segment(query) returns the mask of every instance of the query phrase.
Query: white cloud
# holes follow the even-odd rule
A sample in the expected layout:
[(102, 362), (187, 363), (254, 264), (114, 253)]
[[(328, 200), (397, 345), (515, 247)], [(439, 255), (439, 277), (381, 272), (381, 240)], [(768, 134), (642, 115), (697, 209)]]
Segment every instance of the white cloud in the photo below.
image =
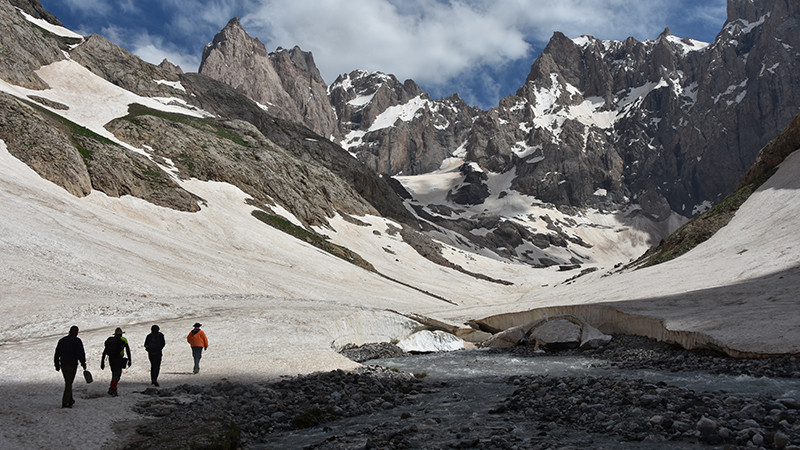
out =
[(134, 46), (132, 53), (139, 57), (143, 60), (150, 63), (158, 65), (166, 58), (172, 63), (181, 67), (184, 72), (196, 72), (199, 65), (199, 57), (183, 53), (177, 50), (169, 50), (152, 43), (144, 43)]
[(199, 55), (193, 54), (188, 54), (174, 45), (166, 41), (160, 36), (154, 36), (144, 31), (135, 32), (117, 27), (107, 27), (102, 30), (101, 34), (108, 40), (116, 43), (143, 60), (156, 65), (161, 63), (164, 58), (181, 67), (184, 72), (196, 72), (199, 65), (200, 59)]
[(435, 1), (413, 0), (401, 10), (386, 0), (297, 0), (292, 2), (265, 1), (259, 9), (241, 18), (248, 32), (261, 38), (271, 51), (278, 46), (290, 47), (298, 43), (303, 49), (312, 51), (326, 81), (330, 82), (339, 74), (356, 69), (379, 70), (424, 83), (442, 83), (471, 66), (480, 63), (499, 63), (529, 55), (530, 47), (520, 30), (509, 27), (495, 16), (483, 14), (479, 8), (460, 2), (445, 4)]
[(556, 30), (572, 37), (590, 34), (602, 39), (624, 39), (630, 35), (640, 39), (654, 39), (668, 24), (665, 19), (680, 6), (675, 0), (563, 0), (556, 2), (545, 0), (326, 0), (262, 0), (241, 19), (247, 31), (262, 40), (270, 51), (280, 46), (289, 48), (295, 45), (312, 52), (325, 80), (330, 84), (337, 75), (354, 69), (377, 70), (395, 74), (400, 78), (411, 78), (422, 84), (441, 85), (479, 65), (499, 65), (521, 58), (533, 58), (532, 43), (545, 43)]

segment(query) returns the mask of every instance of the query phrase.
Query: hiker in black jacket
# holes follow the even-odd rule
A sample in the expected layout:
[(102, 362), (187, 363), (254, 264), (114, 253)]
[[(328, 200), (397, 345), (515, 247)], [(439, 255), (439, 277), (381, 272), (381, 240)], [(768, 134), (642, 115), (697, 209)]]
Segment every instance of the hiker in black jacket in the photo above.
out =
[(86, 371), (86, 361), (84, 348), (81, 340), (77, 337), (79, 330), (77, 326), (72, 326), (69, 331), (69, 334), (58, 341), (54, 356), (55, 371), (61, 371), (65, 382), (65, 386), (62, 398), (62, 408), (71, 408), (75, 402), (72, 395), (72, 385), (77, 372), (78, 362)]
[[(101, 370), (105, 369), (105, 359), (108, 355), (109, 364), (112, 374), (112, 378), (108, 392), (108, 394), (115, 397), (118, 396), (117, 388), (124, 366), (131, 367), (131, 357), (130, 350), (127, 339), (122, 336), (123, 332), (121, 328), (117, 327), (113, 335), (106, 340), (104, 344), (104, 350), (101, 359)], [(124, 357), (127, 352), (127, 358)]]
[(165, 346), (165, 339), (163, 334), (159, 331), (160, 329), (158, 325), (152, 325), (150, 334), (146, 336), (144, 346), (148, 354), (151, 365), (151, 384), (157, 387), (160, 385), (157, 380), (160, 371), (160, 367), (162, 359), (162, 351)]

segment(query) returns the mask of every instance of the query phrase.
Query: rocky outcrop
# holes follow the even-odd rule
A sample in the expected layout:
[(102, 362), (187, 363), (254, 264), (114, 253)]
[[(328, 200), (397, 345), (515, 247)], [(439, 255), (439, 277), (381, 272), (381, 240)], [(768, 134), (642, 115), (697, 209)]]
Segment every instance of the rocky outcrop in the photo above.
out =
[[(0, 34), (3, 38), (0, 44), (0, 78), (10, 83), (32, 89), (48, 89), (48, 85), (33, 72), (40, 67), (65, 58), (62, 51), (68, 49), (69, 44), (74, 44), (77, 40), (58, 36), (42, 30), (25, 19), (12, 4), (4, 1), (0, 3)], [(32, 10), (34, 2), (19, 0), (13, 4), (19, 6), (25, 11), (36, 12)]]
[(580, 318), (572, 315), (559, 315), (550, 317), (545, 317), (526, 324), (512, 327), (499, 332), (488, 339), (480, 343), (479, 346), (493, 348), (506, 348), (521, 345), (531, 345), (543, 350), (554, 350), (566, 348), (597, 348), (611, 341), (611, 336), (604, 334)]
[(164, 161), (171, 160), (180, 177), (225, 182), (235, 185), (253, 197), (258, 204), (270, 205), (276, 202), (291, 212), (304, 223), (310, 225), (327, 225), (327, 219), (338, 213), (359, 215), (377, 214), (376, 210), (348, 184), (325, 167), (298, 159), (291, 152), (269, 140), (251, 123), (243, 121), (218, 122), (171, 115), (135, 107), (128, 117), (110, 122), (106, 127), (122, 140), (140, 148), (147, 147), (152, 155)]
[[(661, 221), (671, 210), (688, 217), (703, 211), (732, 191), (761, 148), (793, 118), (800, 103), (800, 73), (797, 69), (797, 53), (800, 49), (800, 22), (798, 6), (787, 0), (761, 0), (754, 2), (729, 0), (728, 19), (714, 43), (707, 44), (671, 35), (669, 28), (653, 41), (601, 41), (589, 36), (572, 39), (557, 32), (534, 63), (524, 86), (488, 112), (468, 107), (457, 96), (433, 101), (411, 80), (401, 83), (392, 75), (358, 71), (340, 77), (326, 90), (337, 119), (334, 139), (368, 166), (383, 174), (419, 174), (437, 170), (445, 159), (456, 155), (491, 173), (515, 173), (512, 189), (556, 205), (589, 206), (611, 209), (639, 202), (644, 213)], [(254, 51), (238, 58), (229, 51), (231, 67), (256, 69)], [(301, 97), (279, 103), (284, 108)], [(245, 81), (231, 80), (236, 87)], [(267, 52), (260, 50), (263, 61)]]
[(54, 25), (63, 26), (63, 24), (52, 14), (43, 8), (40, 0), (8, 0), (11, 5), (20, 9), (32, 17), (42, 19)]
[(165, 58), (158, 66), (160, 68), (168, 72), (168, 73), (172, 73), (176, 75), (179, 75), (184, 73), (180, 66), (174, 64)]
[(171, 97), (182, 98), (186, 97), (185, 92), (175, 86), (179, 79), (178, 74), (174, 67), (167, 65), (158, 66), (148, 63), (97, 34), (87, 37), (83, 44), (70, 51), (70, 57), (77, 62), (102, 78), (124, 89), (146, 97)]
[(229, 84), (258, 103), (273, 116), (304, 124), (320, 135), (330, 137), (336, 128), (336, 119), (327, 96), (326, 87), (310, 53), (304, 52), (297, 46), (290, 50), (281, 49), (269, 54), (261, 42), (246, 33), (237, 18), (233, 18), (204, 49), (199, 73)]
[(93, 190), (101, 191), (110, 196), (132, 195), (162, 206), (184, 211), (199, 211), (198, 199), (178, 186), (153, 162), (141, 155), (128, 150), (75, 124), (58, 117), (40, 107), (24, 103), (4, 93), (0, 93), (0, 139), (5, 142), (10, 153), (27, 164), (43, 178), (55, 183), (74, 195), (83, 197)]
[(339, 122), (337, 141), (366, 165), (381, 173), (394, 175), (400, 173), (410, 175), (430, 172), (439, 168), (443, 160), (449, 156), (466, 141), (477, 109), (469, 107), (458, 95), (438, 100), (432, 100), (411, 79), (401, 83), (395, 76), (376, 72), (354, 71), (339, 77), (328, 89), (329, 98), (336, 111)]

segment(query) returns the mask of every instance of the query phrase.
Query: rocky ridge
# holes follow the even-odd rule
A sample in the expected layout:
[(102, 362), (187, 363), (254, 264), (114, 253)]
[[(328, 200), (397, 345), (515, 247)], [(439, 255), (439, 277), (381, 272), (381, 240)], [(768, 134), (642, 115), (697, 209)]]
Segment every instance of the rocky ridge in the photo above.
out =
[[(22, 55), (14, 67), (0, 67), (0, 77), (9, 82), (31, 87), (25, 80), (37, 80), (35, 69), (67, 57), (109, 82), (145, 98), (153, 98), (215, 116), (197, 120), (186, 116), (165, 114), (142, 107), (133, 108), (130, 116), (107, 126), (118, 138), (153, 149), (151, 161), (36, 105), (58, 109), (67, 108), (37, 96), (22, 101), (4, 94), (2, 105), (9, 112), (3, 115), (0, 136), (7, 143), (10, 152), (29, 164), (43, 176), (77, 195), (86, 195), (92, 188), (113, 196), (135, 195), (160, 205), (188, 211), (198, 211), (198, 200), (179, 188), (153, 161), (165, 162), (168, 157), (174, 157), (174, 169), (181, 178), (196, 177), (235, 184), (262, 204), (280, 204), (307, 224), (327, 224), (327, 218), (337, 214), (381, 214), (414, 225), (414, 221), (395, 192), (396, 186), (354, 161), (349, 154), (302, 126), (273, 117), (253, 102), (227, 85), (197, 74), (186, 74), (167, 61), (158, 66), (147, 63), (98, 35), (92, 35), (79, 42), (47, 32), (41, 32), (6, 2), (0, 2), (0, 26), (8, 31), (6, 44), (12, 52)], [(220, 159), (212, 152), (199, 155), (196, 142), (208, 142), (205, 150), (215, 149), (229, 157)], [(265, 166), (265, 158), (273, 154), (272, 166)], [(45, 58), (39, 55), (48, 52), (55, 56)], [(18, 65), (30, 61), (25, 69)], [(265, 153), (258, 155), (255, 148)]]
[[(446, 243), (472, 251), (486, 248), (501, 257), (539, 267), (585, 264), (593, 258), (584, 256), (594, 243), (581, 240), (571, 222), (580, 223), (588, 211), (598, 210), (616, 215), (618, 221), (649, 234), (649, 245), (657, 245), (687, 219), (722, 201), (753, 162), (759, 149), (778, 133), (796, 114), (800, 98), (797, 64), (799, 16), (796, 6), (784, 0), (729, 1), (728, 19), (716, 40), (710, 44), (673, 36), (668, 28), (653, 41), (602, 41), (587, 35), (571, 39), (557, 32), (534, 63), (523, 87), (486, 112), (469, 106), (457, 96), (433, 100), (413, 82), (378, 72), (355, 71), (340, 76), (328, 87), (324, 109), (333, 111), (333, 131), (328, 120), (291, 116), (329, 137), (374, 171), (399, 177), (437, 173), (448, 175), (445, 201), (417, 200), (413, 193), (405, 202), (432, 235), (447, 236)], [(233, 19), (207, 49), (207, 59), (222, 73), (202, 72), (224, 81), (254, 74), (255, 86), (232, 83), (250, 98), (258, 99), (268, 83), (273, 89), (287, 83), (286, 79), (267, 83), (252, 59), (274, 63), (285, 50), (269, 53)], [(490, 206), (504, 201), (511, 194), (550, 210), (536, 217), (511, 216)], [(323, 83), (309, 56), (304, 65), (294, 65), (292, 76)], [(285, 105), (309, 99), (305, 92)], [(311, 98), (318, 105), (325, 103), (316, 93)]]
[[(447, 157), (458, 156), (492, 174), (514, 171), (513, 189), (555, 205), (615, 207), (637, 203), (650, 216), (663, 219), (671, 210), (690, 218), (729, 194), (761, 148), (792, 119), (800, 102), (796, 67), (800, 21), (798, 7), (788, 0), (761, 0), (754, 2), (729, 0), (728, 19), (714, 43), (708, 44), (671, 35), (668, 28), (654, 41), (602, 41), (586, 35), (572, 40), (557, 32), (533, 65), (525, 85), (488, 112), (469, 107), (457, 96), (433, 101), (411, 80), (400, 83), (393, 75), (356, 71), (341, 76), (326, 89), (337, 125), (333, 138), (365, 164), (382, 173), (411, 175), (435, 171)], [(240, 72), (253, 64), (229, 51), (229, 72)], [(249, 97), (258, 99), (262, 83), (257, 87), (240, 86)], [(329, 128), (326, 120), (306, 123), (314, 129)], [(316, 67), (308, 66), (302, 77), (316, 79)], [(239, 42), (242, 50), (258, 40)]]

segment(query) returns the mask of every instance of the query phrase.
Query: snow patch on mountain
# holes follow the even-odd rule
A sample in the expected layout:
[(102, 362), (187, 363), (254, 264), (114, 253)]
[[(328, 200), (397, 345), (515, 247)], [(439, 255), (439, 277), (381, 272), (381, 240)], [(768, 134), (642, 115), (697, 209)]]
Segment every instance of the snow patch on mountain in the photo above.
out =
[(430, 102), (421, 96), (417, 96), (404, 104), (389, 107), (376, 117), (369, 129), (370, 132), (394, 126), (398, 120), (408, 122), (414, 119), (421, 109), (427, 106)]
[(183, 86), (180, 81), (157, 80), (156, 80), (152, 80), (156, 83), (166, 85), (171, 87), (174, 89), (184, 92), (186, 92), (186, 90)]
[[(121, 141), (103, 126), (112, 120), (127, 115), (129, 105), (136, 103), (158, 110), (198, 117), (213, 117), (210, 113), (191, 107), (180, 99), (162, 99), (142, 97), (106, 81), (72, 60), (62, 60), (40, 68), (36, 72), (51, 88), (46, 90), (33, 90), (10, 84), (0, 78), (0, 90), (27, 101), (29, 96), (38, 96), (68, 106), (67, 110), (55, 109), (44, 106), (54, 113), (63, 117), (131, 150), (143, 154), (147, 154), (141, 149), (135, 148)], [(183, 102), (183, 105), (175, 104)]]
[(43, 19), (35, 18), (26, 13), (18, 7), (17, 11), (27, 20), (35, 25), (56, 35), (69, 38), (83, 40), (83, 36), (64, 27), (52, 24)]
[(706, 49), (710, 45), (709, 43), (696, 40), (689, 38), (681, 38), (673, 35), (669, 35), (665, 37), (668, 41), (675, 45), (682, 50), (683, 54), (695, 51), (701, 51)]

